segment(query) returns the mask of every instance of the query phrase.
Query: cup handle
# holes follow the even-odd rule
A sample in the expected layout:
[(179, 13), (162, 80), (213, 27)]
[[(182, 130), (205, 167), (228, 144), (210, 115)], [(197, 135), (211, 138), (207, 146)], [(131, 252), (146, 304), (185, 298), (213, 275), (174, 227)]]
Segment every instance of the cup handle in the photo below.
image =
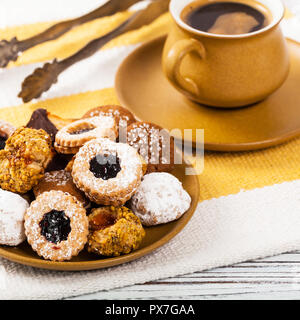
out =
[(198, 96), (200, 92), (200, 89), (196, 82), (191, 79), (187, 77), (183, 77), (180, 72), (180, 68), (183, 58), (188, 54), (193, 52), (197, 54), (201, 59), (205, 59), (206, 55), (206, 51), (202, 43), (197, 40), (193, 39), (184, 39), (177, 41), (169, 51), (165, 63), (165, 72), (167, 77), (176, 87), (193, 95)]

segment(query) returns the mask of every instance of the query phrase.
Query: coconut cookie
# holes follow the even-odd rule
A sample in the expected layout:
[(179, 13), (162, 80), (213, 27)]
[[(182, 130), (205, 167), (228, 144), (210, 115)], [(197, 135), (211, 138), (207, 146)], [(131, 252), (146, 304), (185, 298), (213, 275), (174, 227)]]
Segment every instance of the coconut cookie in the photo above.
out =
[(169, 172), (173, 170), (174, 166), (174, 138), (170, 136), (166, 130), (159, 126), (152, 123), (142, 122), (136, 122), (128, 127), (127, 132), (127, 143), (137, 149), (139, 153), (146, 161), (148, 166), (147, 173), (154, 172), (162, 172), (164, 171)]
[(87, 241), (88, 231), (88, 219), (86, 215), (86, 211), (81, 204), (72, 195), (59, 191), (43, 192), (36, 200), (32, 202), (25, 215), (25, 231), (28, 242), (34, 251), (45, 259), (56, 261), (60, 261), (69, 260), (83, 249)]
[(180, 181), (174, 176), (168, 173), (151, 173), (144, 176), (142, 183), (130, 201), (130, 207), (135, 214), (139, 217), (143, 225), (147, 226), (151, 226), (170, 222), (178, 219), (189, 209), (191, 202), (191, 198), (188, 193), (184, 190)]
[(135, 149), (126, 144), (120, 143), (116, 143), (107, 139), (95, 139), (85, 144), (76, 155), (72, 169), (72, 173), (73, 179), (78, 188), (83, 191), (90, 200), (98, 204), (119, 206), (124, 204), (128, 200), (129, 200), (140, 184), (143, 173), (143, 163), (140, 156)]
[(0, 244), (5, 245), (13, 246), (17, 246), (25, 240), (24, 223), (24, 215), (26, 211), (29, 206), (28, 202), (20, 196), (11, 192), (0, 189)]
[(109, 256), (118, 256), (122, 254), (127, 254), (139, 247), (142, 241), (145, 236), (145, 232), (140, 221), (128, 208), (124, 207), (114, 208), (116, 207), (101, 207), (103, 208), (94, 209), (89, 216), (89, 227), (90, 231), (88, 239), (88, 243), (87, 247), (89, 252), (93, 252), (100, 255)]

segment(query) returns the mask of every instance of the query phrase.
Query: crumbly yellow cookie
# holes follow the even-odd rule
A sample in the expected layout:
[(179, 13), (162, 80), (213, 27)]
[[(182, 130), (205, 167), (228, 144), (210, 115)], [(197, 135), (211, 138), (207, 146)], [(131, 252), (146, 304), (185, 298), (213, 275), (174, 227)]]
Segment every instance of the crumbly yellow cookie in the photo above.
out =
[(86, 143), (76, 154), (72, 170), (73, 179), (78, 188), (83, 191), (90, 200), (98, 204), (119, 206), (124, 204), (128, 200), (129, 200), (140, 184), (143, 173), (143, 163), (139, 155), (136, 150), (127, 144), (117, 143), (107, 139), (95, 139)]
[(142, 241), (145, 236), (145, 232), (138, 217), (133, 214), (128, 208), (124, 207), (114, 208), (116, 207), (101, 207), (103, 208), (94, 209), (89, 216), (89, 230), (90, 228), (87, 247), (89, 252), (93, 252), (100, 255), (109, 256), (118, 256), (122, 254), (127, 254), (139, 247)]
[(86, 211), (83, 207), (82, 204), (69, 194), (61, 191), (51, 191), (42, 193), (36, 200), (32, 202), (25, 215), (25, 232), (28, 242), (34, 251), (45, 259), (56, 261), (60, 261), (69, 260), (83, 249), (87, 241), (88, 231), (88, 219), (86, 215)]
[(50, 136), (43, 130), (39, 130), (27, 128), (18, 128), (6, 142), (5, 150), (0, 150), (0, 187), (5, 190), (21, 193), (25, 193), (33, 188), (44, 175), (45, 169), (54, 155)]

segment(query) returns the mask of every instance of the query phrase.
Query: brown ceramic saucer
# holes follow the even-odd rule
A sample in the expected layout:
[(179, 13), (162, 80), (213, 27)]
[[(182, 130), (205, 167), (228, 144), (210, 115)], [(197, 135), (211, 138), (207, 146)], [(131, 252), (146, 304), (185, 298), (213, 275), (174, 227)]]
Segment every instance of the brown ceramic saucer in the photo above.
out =
[[(300, 45), (287, 39), (291, 61), (291, 69), (288, 79), (280, 89), (267, 99), (257, 104), (245, 108), (223, 110), (204, 106), (190, 101), (174, 89), (163, 74), (161, 66), (161, 57), (165, 36), (144, 44), (127, 57), (118, 70), (115, 83), (118, 96), (121, 103), (135, 113), (138, 118), (147, 120), (170, 130), (177, 128), (181, 130), (188, 129), (205, 129), (205, 149), (217, 151), (241, 151), (261, 149), (279, 144), (300, 134)], [(276, 65), (273, 70), (276, 72)]]
[(17, 247), (0, 246), (0, 257), (22, 264), (45, 269), (69, 271), (89, 270), (98, 269), (119, 265), (139, 258), (150, 253), (168, 242), (180, 232), (190, 220), (197, 206), (199, 199), (199, 183), (196, 175), (185, 175), (185, 168), (190, 166), (184, 165), (176, 165), (176, 167), (172, 173), (182, 182), (184, 187), (190, 195), (192, 199), (191, 208), (178, 220), (170, 223), (149, 228), (145, 228), (146, 232), (146, 236), (139, 249), (127, 255), (112, 258), (100, 257), (83, 250), (79, 255), (68, 262), (55, 262), (44, 260), (41, 258), (34, 252), (26, 241)]

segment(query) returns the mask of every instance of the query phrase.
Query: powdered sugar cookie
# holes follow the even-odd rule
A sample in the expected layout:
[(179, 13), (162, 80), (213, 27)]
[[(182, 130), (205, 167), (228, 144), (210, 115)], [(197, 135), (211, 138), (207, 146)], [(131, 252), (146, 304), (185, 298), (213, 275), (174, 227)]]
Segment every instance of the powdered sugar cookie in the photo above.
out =
[(174, 166), (174, 138), (169, 135), (168, 131), (157, 125), (152, 123), (144, 122), (136, 122), (128, 127), (127, 132), (127, 143), (137, 149), (139, 153), (145, 160), (148, 166), (147, 169), (147, 173), (154, 172), (162, 172), (164, 171), (169, 172), (173, 170)]
[(133, 114), (127, 109), (121, 106), (115, 105), (107, 105), (103, 106), (100, 106), (92, 109), (85, 113), (82, 118), (88, 118), (98, 116), (109, 116), (114, 118), (116, 123), (118, 127), (123, 127), (128, 126), (135, 122), (136, 122), (136, 120)]
[(33, 188), (34, 195), (37, 197), (44, 192), (47, 192), (53, 190), (59, 190), (68, 193), (73, 196), (86, 207), (90, 202), (85, 196), (83, 192), (78, 189), (74, 183), (70, 172), (63, 170), (55, 171), (45, 173), (44, 177), (39, 181), (38, 185)]
[(88, 219), (86, 215), (86, 211), (81, 204), (74, 197), (67, 193), (60, 191), (43, 192), (36, 200), (32, 202), (25, 215), (25, 232), (28, 242), (34, 251), (45, 259), (56, 261), (70, 260), (74, 256), (75, 256), (83, 249), (86, 242), (88, 234)]
[(0, 189), (0, 244), (5, 245), (13, 246), (17, 246), (25, 240), (24, 223), (24, 215), (26, 211), (29, 206), (28, 202), (20, 196), (14, 193)]
[(76, 155), (72, 170), (73, 179), (78, 188), (83, 191), (90, 200), (98, 204), (118, 206), (123, 205), (126, 201), (130, 199), (132, 195), (140, 184), (143, 173), (143, 164), (141, 158), (135, 149), (126, 144), (120, 143), (116, 143), (107, 139), (94, 139), (83, 146)]
[(99, 116), (97, 117), (82, 119), (74, 122), (66, 126), (57, 132), (55, 140), (56, 145), (63, 147), (80, 147), (86, 142), (96, 138), (108, 138), (112, 140), (115, 140), (117, 136), (117, 129), (115, 121), (112, 117), (106, 116)]
[(188, 193), (184, 190), (180, 181), (174, 176), (168, 173), (152, 173), (145, 175), (140, 186), (130, 201), (130, 206), (132, 210), (140, 219), (143, 225), (147, 226), (151, 226), (170, 222), (178, 219), (189, 209), (191, 202), (191, 198)]

